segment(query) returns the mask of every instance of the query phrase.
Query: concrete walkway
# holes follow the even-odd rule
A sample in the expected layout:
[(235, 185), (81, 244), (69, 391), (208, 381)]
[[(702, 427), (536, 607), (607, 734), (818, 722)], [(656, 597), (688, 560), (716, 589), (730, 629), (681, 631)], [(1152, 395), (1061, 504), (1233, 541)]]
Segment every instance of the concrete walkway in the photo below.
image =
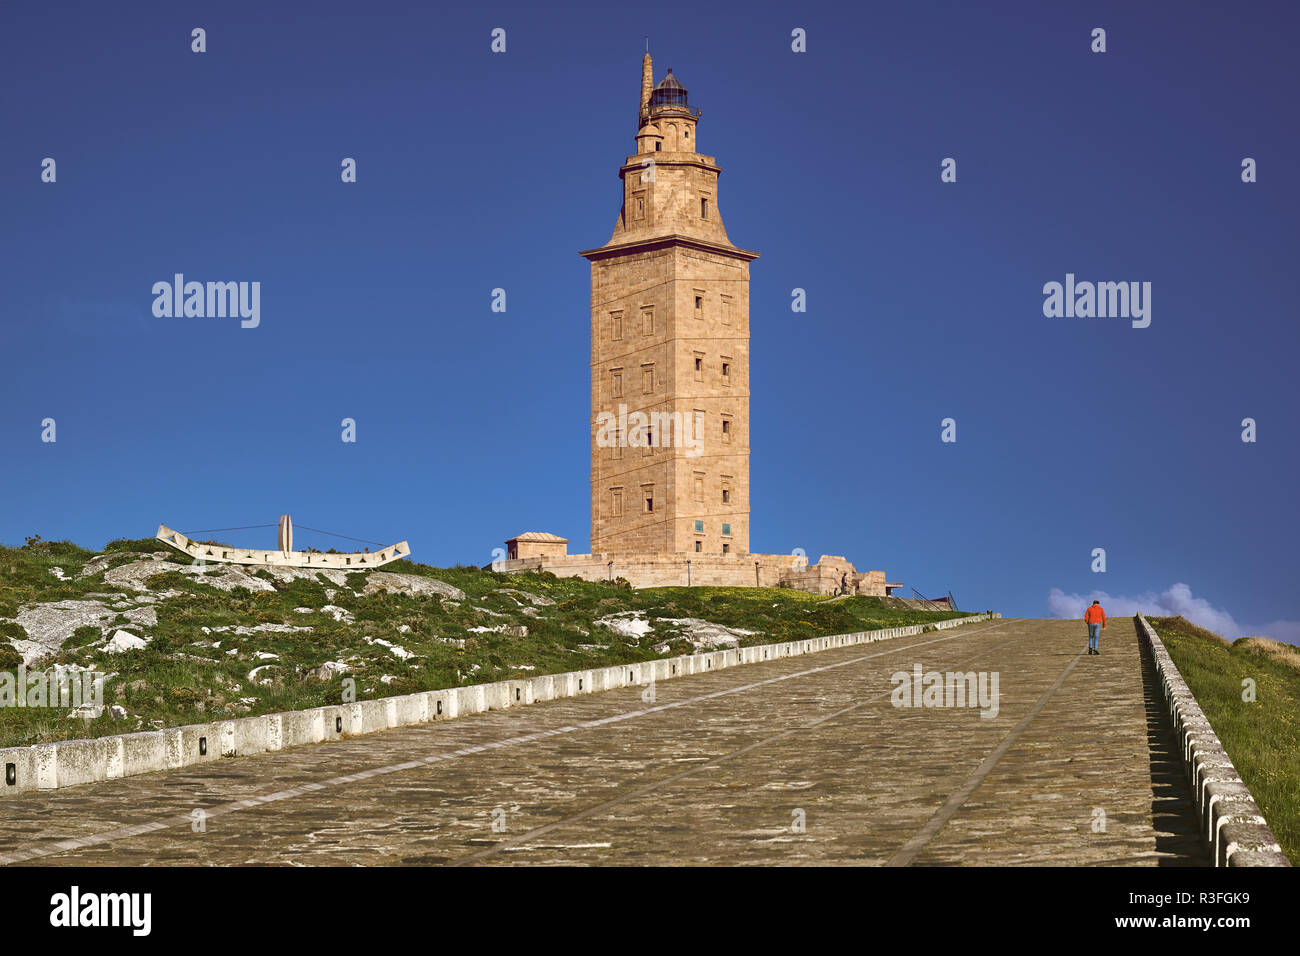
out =
[[(1087, 656), (1080, 622), (1007, 620), (686, 677), (658, 684), (647, 701), (644, 688), (630, 688), (170, 772), (5, 799), (0, 805), (0, 862), (51, 865), (236, 864), (524, 864), (1209, 865), (1132, 622), (1118, 619), (1105, 631), (1102, 657)], [(978, 707), (893, 707), (891, 674), (923, 670), (997, 672), (1000, 692), (997, 717), (982, 718)]]

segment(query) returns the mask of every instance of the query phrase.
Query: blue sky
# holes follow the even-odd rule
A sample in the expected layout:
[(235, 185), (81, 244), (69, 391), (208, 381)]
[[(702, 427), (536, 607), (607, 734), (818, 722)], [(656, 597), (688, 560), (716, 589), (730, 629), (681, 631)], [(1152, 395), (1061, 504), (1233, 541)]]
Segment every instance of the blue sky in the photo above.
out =
[[(267, 4), (28, 5), (7, 10), (0, 43), (2, 342), (0, 541), (69, 538), (87, 546), (152, 534), (160, 521), (184, 530), (270, 523), (287, 511), (301, 524), (385, 542), (408, 538), (419, 561), (485, 564), (507, 536), (537, 528), (588, 546), (588, 266), (576, 252), (607, 242), (619, 207), (618, 166), (632, 150), (643, 38), (648, 32), (658, 77), (671, 65), (703, 112), (699, 146), (723, 166), (718, 207), (735, 244), (763, 254), (752, 267), (752, 550), (838, 554), (960, 604), (1028, 617), (1067, 612), (1096, 589), (1118, 606), (1186, 609), (1233, 629), (1300, 638), (1295, 531), (1298, 179), (1292, 41), (1300, 22), (1294, 3), (1033, 3), (526, 5), (343, 4), (326, 1), (294, 15)], [(180, 271), (190, 279), (260, 281), (262, 322), (154, 317), (152, 285)], [(1152, 282), (1152, 323), (1043, 316), (1043, 285), (1070, 272), (1082, 280)], [(268, 530), (223, 536), (245, 546), (271, 546)], [(340, 182), (342, 157), (357, 159), (358, 182)], [(507, 30), (507, 53), (489, 52), (492, 28)], [(1241, 182), (1242, 157), (1258, 161), (1258, 183)], [(1090, 52), (1092, 28), (1107, 29), (1107, 53)], [(957, 159), (957, 183), (939, 182), (944, 157)], [(207, 29), (207, 53), (190, 52), (193, 27)], [(790, 312), (794, 287), (807, 289), (808, 312)], [(1242, 418), (1257, 420), (1258, 442), (1241, 442)], [(790, 51), (793, 28), (807, 29), (807, 53)], [(939, 441), (943, 418), (957, 420), (957, 442)], [(40, 182), (43, 158), (57, 160), (57, 182)], [(344, 417), (357, 421), (357, 443), (339, 440)], [(507, 312), (489, 311), (495, 287), (507, 289)], [(44, 418), (56, 419), (57, 442), (40, 441)], [(1090, 571), (1096, 547), (1106, 548), (1107, 572)]]

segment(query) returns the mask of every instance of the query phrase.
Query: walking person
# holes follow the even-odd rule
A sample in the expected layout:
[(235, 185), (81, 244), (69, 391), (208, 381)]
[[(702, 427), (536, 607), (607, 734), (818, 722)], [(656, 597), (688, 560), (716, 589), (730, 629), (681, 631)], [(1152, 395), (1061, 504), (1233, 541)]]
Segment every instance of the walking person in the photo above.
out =
[(1088, 651), (1089, 655), (1099, 655), (1099, 639), (1102, 631), (1106, 625), (1106, 615), (1098, 600), (1094, 600), (1093, 604), (1085, 611), (1084, 620), (1087, 624), (1089, 637)]

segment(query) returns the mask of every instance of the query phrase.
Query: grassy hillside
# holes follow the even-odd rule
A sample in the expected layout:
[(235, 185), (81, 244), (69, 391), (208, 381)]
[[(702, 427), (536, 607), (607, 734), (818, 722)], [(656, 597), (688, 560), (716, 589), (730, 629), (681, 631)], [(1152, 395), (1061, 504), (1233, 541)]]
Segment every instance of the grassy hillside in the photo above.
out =
[[(961, 616), (893, 607), (888, 599), (858, 597), (835, 601), (791, 590), (699, 587), (633, 590), (621, 583), (591, 583), (544, 574), (504, 575), (469, 567), (437, 569), (404, 560), (376, 572), (287, 572), (209, 564), (206, 569), (159, 541), (117, 540), (97, 554), (67, 542), (30, 541), (24, 548), (0, 548), (0, 671), (14, 671), (25, 655), (29, 671), (62, 663), (109, 673), (100, 716), (71, 715), (69, 709), (0, 707), (0, 747), (93, 736), (340, 703), (345, 678), (354, 679), (357, 699), (673, 656), (708, 647), (776, 642)], [(113, 654), (108, 644), (120, 631), (149, 642), (145, 647)], [(409, 593), (424, 588), (444, 593)]]
[[(1240, 638), (1233, 643), (1180, 617), (1149, 619), (1200, 705), (1244, 781), (1254, 795), (1281, 846), (1293, 863), (1300, 864), (1300, 648), (1261, 638)], [(1257, 700), (1252, 703), (1242, 701), (1244, 679), (1254, 679)]]

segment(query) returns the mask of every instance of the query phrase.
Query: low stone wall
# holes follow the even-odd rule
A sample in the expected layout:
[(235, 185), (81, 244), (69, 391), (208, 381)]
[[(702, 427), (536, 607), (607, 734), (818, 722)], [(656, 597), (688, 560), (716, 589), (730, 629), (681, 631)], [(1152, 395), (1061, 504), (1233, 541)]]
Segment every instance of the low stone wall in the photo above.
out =
[(226, 757), (257, 754), (405, 726), (629, 686), (635, 686), (718, 669), (922, 633), (926, 628), (941, 629), (1002, 616), (996, 612), (915, 625), (711, 652), (589, 670), (421, 692), (415, 694), (125, 735), (0, 749), (0, 763), (5, 770), (0, 796), (54, 789), (211, 762)]
[(543, 570), (561, 577), (576, 577), (586, 581), (601, 582), (623, 578), (635, 588), (703, 586), (779, 587), (783, 573), (797, 560), (793, 555), (771, 556), (743, 554), (649, 553), (597, 553), (523, 558), (494, 563), (493, 570), (514, 573)]
[(783, 587), (823, 594), (838, 594), (843, 577), (855, 593), (870, 596), (885, 596), (885, 572), (877, 570), (859, 572), (846, 558), (823, 555), (816, 564), (809, 564), (806, 557), (789, 554), (714, 554), (686, 552), (680, 553), (607, 553), (543, 556), (514, 559), (494, 563), (491, 569), (506, 573), (521, 573), (543, 570), (561, 577), (573, 577), (595, 582), (623, 579), (636, 588), (704, 586), (753, 587)]
[(1160, 639), (1143, 615), (1138, 614), (1135, 619), (1140, 637), (1150, 650), (1162, 687), (1167, 709), (1180, 742), (1184, 766), (1195, 794), (1201, 821), (1201, 835), (1209, 846), (1216, 866), (1286, 866), (1290, 865), (1249, 790), (1241, 779), (1213, 729)]

